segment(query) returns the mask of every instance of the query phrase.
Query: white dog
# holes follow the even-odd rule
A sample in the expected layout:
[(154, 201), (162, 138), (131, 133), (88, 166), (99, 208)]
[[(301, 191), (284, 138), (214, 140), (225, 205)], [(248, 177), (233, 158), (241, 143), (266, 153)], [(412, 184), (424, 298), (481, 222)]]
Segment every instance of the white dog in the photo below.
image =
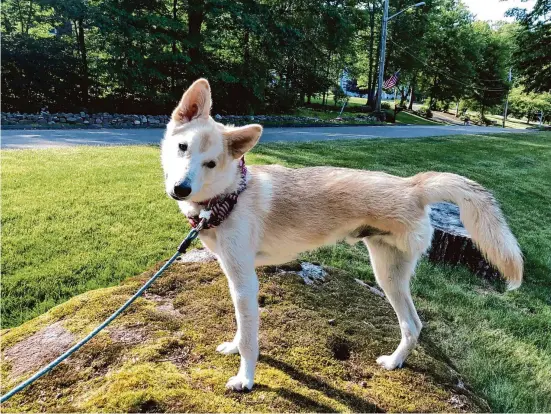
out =
[(520, 249), (492, 195), (475, 182), (454, 174), (429, 172), (406, 178), (392, 176), (385, 173), (326, 167), (290, 169), (275, 165), (245, 169), (243, 155), (255, 146), (263, 132), (260, 125), (231, 127), (215, 122), (210, 115), (211, 95), (209, 83), (200, 78), (185, 92), (168, 125), (162, 144), (162, 162), (165, 175), (166, 192), (178, 202), (180, 209), (196, 225), (201, 217), (208, 221), (199, 236), (203, 244), (216, 255), (228, 280), (237, 320), (237, 333), (232, 341), (221, 344), (216, 350), (225, 354), (239, 353), (242, 358), (237, 376), (230, 378), (226, 386), (234, 390), (252, 389), (259, 350), (258, 340), (259, 316), (257, 297), (259, 285), (254, 267), (285, 263), (295, 258), (299, 253), (345, 239), (354, 242), (363, 241), (367, 246), (377, 281), (386, 294), (397, 315), (401, 332), (401, 341), (393, 354), (379, 357), (376, 362), (390, 370), (401, 366), (416, 343), (422, 326), (411, 298), (409, 283), (418, 259), (430, 245), (433, 230), (429, 220), (429, 204), (446, 200), (459, 204), (464, 225), (488, 260), (499, 269), (511, 288), (520, 286), (523, 273), (523, 261)]

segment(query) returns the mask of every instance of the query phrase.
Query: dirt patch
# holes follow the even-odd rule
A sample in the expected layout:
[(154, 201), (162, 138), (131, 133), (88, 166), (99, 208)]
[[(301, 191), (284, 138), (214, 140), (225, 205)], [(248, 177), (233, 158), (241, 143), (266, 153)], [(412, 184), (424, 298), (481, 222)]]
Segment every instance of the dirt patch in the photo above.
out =
[(4, 354), (6, 361), (11, 364), (11, 368), (10, 377), (15, 378), (32, 371), (48, 363), (59, 356), (68, 349), (76, 339), (73, 334), (64, 328), (61, 321), (59, 321), (43, 329), (31, 336), (7, 349)]
[(113, 341), (129, 345), (138, 344), (142, 342), (147, 339), (147, 333), (145, 327), (138, 328), (134, 326), (118, 326), (113, 328), (109, 328), (109, 336)]
[(175, 308), (172, 296), (162, 296), (150, 293), (145, 293), (144, 296), (145, 299), (153, 301), (157, 304), (156, 309), (157, 311), (173, 316), (181, 316), (180, 311)]

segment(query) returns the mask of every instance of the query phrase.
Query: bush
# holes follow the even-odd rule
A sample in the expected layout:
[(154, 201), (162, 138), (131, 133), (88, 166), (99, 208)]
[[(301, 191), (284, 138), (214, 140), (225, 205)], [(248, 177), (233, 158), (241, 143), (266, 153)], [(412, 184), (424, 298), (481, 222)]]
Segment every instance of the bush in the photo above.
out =
[[(373, 112), (371, 107), (367, 105), (368, 106), (349, 106), (345, 107), (344, 112), (349, 113), (369, 113)], [(334, 108), (333, 107), (323, 106), (322, 104), (318, 103), (312, 103), (308, 104), (306, 102), (303, 106), (307, 108), (311, 108), (311, 109), (323, 111), (324, 110), (334, 110)]]
[(382, 102), (381, 105), (381, 109), (386, 110), (391, 109), (391, 107), (390, 103), (386, 102)]
[(337, 85), (333, 87), (332, 86), (331, 91), (333, 95), (334, 104), (339, 106), (342, 105), (347, 96), (343, 90), (340, 86)]
[(293, 91), (289, 89), (279, 85), (275, 85), (266, 89), (266, 113), (275, 114), (289, 113), (298, 106), (298, 95)]
[(429, 119), (433, 117), (433, 114), (431, 110), (428, 106), (423, 106), (418, 110), (413, 112), (416, 114), (422, 117)]

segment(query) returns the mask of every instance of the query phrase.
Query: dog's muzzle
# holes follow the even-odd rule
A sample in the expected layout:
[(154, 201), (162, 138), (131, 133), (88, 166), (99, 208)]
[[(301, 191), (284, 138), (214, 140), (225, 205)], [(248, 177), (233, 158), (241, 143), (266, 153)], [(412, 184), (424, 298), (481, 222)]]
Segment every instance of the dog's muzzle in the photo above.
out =
[(176, 184), (173, 189), (169, 194), (170, 196), (176, 200), (180, 201), (185, 199), (191, 194), (192, 190), (191, 186), (187, 180), (184, 181)]

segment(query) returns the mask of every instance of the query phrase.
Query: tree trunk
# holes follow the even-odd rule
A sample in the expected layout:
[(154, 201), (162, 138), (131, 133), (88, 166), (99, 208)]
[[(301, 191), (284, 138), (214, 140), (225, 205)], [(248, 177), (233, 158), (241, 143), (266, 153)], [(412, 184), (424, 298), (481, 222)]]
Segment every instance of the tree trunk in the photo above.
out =
[[(174, 33), (172, 41), (172, 52), (173, 58), (171, 70), (171, 90), (172, 94), (176, 93), (175, 88), (176, 90), (176, 57), (177, 53), (176, 36)], [(177, 20), (177, 6), (178, 0), (173, 0), (172, 17), (175, 23)]]
[(460, 102), (459, 100), (457, 101), (456, 110), (455, 117), (458, 118), (459, 116), (459, 108)]
[(454, 265), (465, 265), (475, 274), (491, 280), (500, 278), (500, 273), (491, 266), (477, 248), (471, 238), (465, 230), (460, 220), (459, 208), (453, 204), (447, 203), (437, 203), (431, 205), (431, 211), (430, 215), (431, 223), (435, 229), (428, 255), (430, 261), (438, 263), (446, 263)]
[(373, 52), (374, 42), (375, 12), (374, 3), (370, 15), (370, 35), (369, 58), (369, 63), (368, 88), (368, 96), (367, 100), (366, 105), (372, 105), (373, 99), (373, 91), (371, 87), (373, 80), (373, 64), (374, 64), (373, 60), (374, 56)]
[(29, 7), (28, 11), (26, 28), (25, 32), (28, 36), (29, 29), (30, 29), (32, 14), (33, 14), (33, 1), (31, 0), (29, 3)]
[(373, 63), (373, 67), (376, 67), (376, 70), (374, 71), (374, 75), (372, 79), (372, 82), (370, 86), (371, 98), (370, 106), (371, 106), (373, 110), (375, 106), (375, 101), (376, 95), (375, 90), (377, 85), (379, 73), (379, 66), (378, 64), (380, 60), (381, 48), (381, 43), (379, 40), (377, 48), (377, 52)]
[(244, 72), (246, 76), (250, 71), (250, 56), (251, 58), (250, 49), (250, 32), (249, 28), (246, 28), (245, 31), (243, 38), (243, 56)]
[(89, 80), (87, 59), (87, 55), (85, 42), (83, 22), (82, 18), (77, 20), (78, 26), (78, 42), (81, 56), (82, 68), (82, 85), (81, 89), (83, 105), (87, 106), (89, 99)]
[(411, 82), (411, 87), (410, 85), (411, 91), (410, 98), (408, 108), (409, 110), (413, 110), (413, 105), (415, 98), (415, 86), (416, 80), (415, 76), (414, 76)]
[[(192, 72), (196, 72), (196, 66), (199, 62), (200, 56), (201, 32), (201, 28), (205, 15), (205, 0), (188, 0), (188, 40), (190, 44), (188, 51), (191, 63), (190, 67)], [(193, 77), (197, 76), (198, 73), (192, 73)]]
[(307, 103), (310, 104), (311, 104), (311, 94), (308, 94), (307, 99)]
[(401, 97), (400, 102), (400, 107), (403, 107), (405, 103), (407, 97), (405, 88), (400, 88)]

